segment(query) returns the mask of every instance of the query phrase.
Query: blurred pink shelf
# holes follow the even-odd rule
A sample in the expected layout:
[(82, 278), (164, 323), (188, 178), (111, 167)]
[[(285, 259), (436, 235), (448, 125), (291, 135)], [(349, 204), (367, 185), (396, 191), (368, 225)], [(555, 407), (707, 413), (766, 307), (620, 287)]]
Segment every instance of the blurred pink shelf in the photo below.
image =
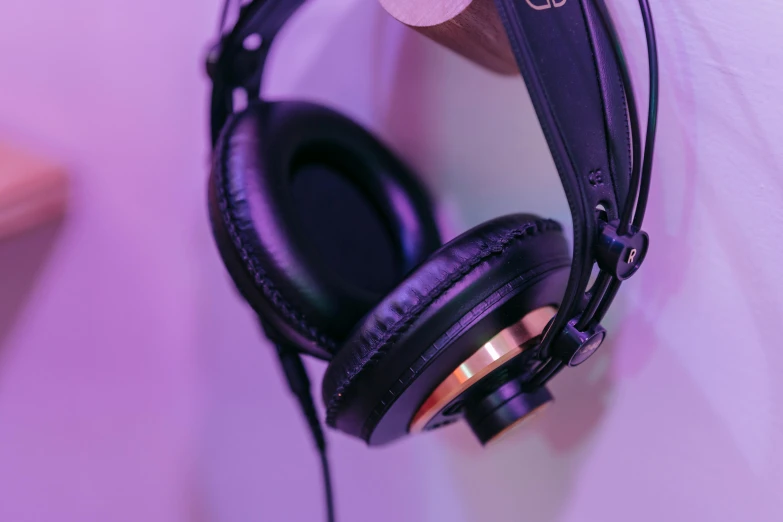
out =
[(0, 141), (0, 240), (62, 217), (67, 207), (68, 197), (68, 177), (64, 167), (41, 156)]

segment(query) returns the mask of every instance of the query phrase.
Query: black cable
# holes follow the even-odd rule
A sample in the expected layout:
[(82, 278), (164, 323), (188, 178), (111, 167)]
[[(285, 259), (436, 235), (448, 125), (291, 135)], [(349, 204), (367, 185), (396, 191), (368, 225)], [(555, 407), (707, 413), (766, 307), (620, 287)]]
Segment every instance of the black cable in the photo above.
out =
[(637, 228), (641, 228), (647, 205), (652, 175), (652, 167), (657, 127), (659, 92), (659, 78), (657, 45), (652, 14), (647, 0), (639, 0), (643, 18), (648, 52), (649, 74), (649, 101), (647, 131), (639, 196), (636, 213), (633, 224)]
[(629, 195), (623, 210), (618, 231), (622, 235), (626, 234), (631, 223), (637, 228), (641, 226), (647, 205), (652, 174), (652, 164), (657, 128), (658, 96), (658, 60), (657, 47), (652, 16), (648, 0), (639, 0), (647, 44), (650, 90), (649, 94), (647, 130), (645, 140), (643, 165), (640, 165), (641, 150), (639, 122), (633, 86), (629, 71), (617, 32), (605, 7), (600, 0), (595, 2), (597, 6), (604, 25), (610, 36), (623, 80), (629, 107), (629, 118), (632, 129), (633, 165)]
[(552, 378), (562, 369), (564, 364), (563, 361), (553, 357), (547, 360), (536, 373), (535, 377), (531, 380), (530, 384), (531, 388), (538, 388), (545, 385)]
[[(335, 522), (334, 503), (331, 475), (325, 439), (313, 400), (310, 388), (310, 381), (299, 353), (294, 350), (276, 343), (276, 349), (282, 368), (291, 391), (297, 399), (308, 424), (319, 454), (322, 469), (327, 516), (327, 522)], [(217, 30), (217, 43), (222, 40), (232, 0), (224, 0)]]
[(606, 291), (605, 295), (598, 308), (597, 308), (593, 317), (593, 322), (597, 324), (601, 322), (608, 311), (609, 308), (620, 288), (622, 282), (617, 279), (613, 279)]
[(320, 451), (320, 456), (323, 475), (323, 480), (327, 506), (327, 522), (335, 522), (334, 512), (333, 496), (331, 476), (328, 458), (325, 451)]
[[(603, 25), (609, 36), (617, 62), (626, 98), (631, 137), (632, 158), (629, 191), (625, 205), (622, 211), (618, 231), (621, 235), (626, 232), (643, 185), (640, 165), (642, 156), (641, 149), (641, 134), (638, 113), (638, 107), (627, 62), (620, 40), (610, 16), (602, 0), (591, 0), (598, 11)], [(602, 271), (599, 275), (591, 291), (591, 296), (586, 308), (582, 313), (579, 320), (575, 326), (579, 330), (585, 330), (593, 320), (596, 311), (604, 305), (606, 292), (613, 280), (609, 274)]]
[(631, 222), (633, 213), (639, 193), (641, 172), (641, 134), (638, 115), (638, 108), (630, 72), (620, 40), (612, 20), (602, 0), (593, 0), (594, 4), (599, 12), (603, 25), (610, 38), (620, 73), (626, 97), (632, 142), (632, 170), (628, 196), (621, 214), (620, 224), (618, 228), (618, 233), (623, 234), (627, 231), (627, 227)]
[(322, 467), (327, 514), (327, 522), (335, 522), (332, 483), (326, 447), (326, 442), (312, 397), (309, 378), (299, 353), (294, 350), (278, 344), (276, 348), (283, 370), (291, 390), (298, 400), (308, 424), (319, 454)]
[[(631, 128), (633, 156), (632, 171), (628, 197), (621, 216), (618, 233), (626, 235), (632, 222), (634, 228), (640, 229), (643, 221), (648, 201), (652, 175), (652, 167), (657, 127), (659, 76), (657, 46), (652, 15), (647, 0), (639, 0), (645, 31), (648, 52), (649, 82), (649, 91), (648, 114), (643, 163), (640, 168), (640, 133), (636, 100), (628, 66), (615, 28), (604, 4), (599, 0), (593, 0), (601, 16), (603, 24), (610, 36), (622, 78), (628, 104), (629, 120)], [(592, 295), (576, 326), (580, 330), (587, 328), (589, 323), (601, 322), (622, 283), (602, 271), (593, 287)]]
[(578, 331), (584, 331), (588, 326), (600, 305), (605, 294), (613, 279), (607, 272), (601, 271), (596, 279), (591, 291), (591, 297), (586, 308), (582, 313), (579, 320), (575, 326)]

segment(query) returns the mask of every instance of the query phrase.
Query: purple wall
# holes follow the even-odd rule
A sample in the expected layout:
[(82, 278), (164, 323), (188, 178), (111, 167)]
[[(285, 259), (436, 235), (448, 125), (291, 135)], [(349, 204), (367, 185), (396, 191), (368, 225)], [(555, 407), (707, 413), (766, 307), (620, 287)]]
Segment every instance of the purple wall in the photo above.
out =
[[(273, 357), (225, 275), (209, 234), (203, 195), (207, 165), (206, 90), (201, 61), (219, 9), (215, 1), (9, 1), (0, 6), (0, 138), (35, 147), (70, 164), (75, 186), (72, 213), (58, 225), (0, 244), (0, 521), (14, 522), (322, 520), (320, 472), (303, 423), (279, 379)], [(663, 74), (659, 149), (649, 228), (655, 245), (644, 270), (628, 284), (609, 321), (611, 343), (586, 366), (561, 377), (553, 386), (558, 402), (536, 425), (482, 451), (463, 425), (374, 451), (330, 432), (340, 521), (414, 521), (659, 522), (663, 520), (783, 521), (783, 358), (778, 331), (783, 312), (781, 167), (783, 60), (779, 43), (783, 9), (777, 0), (692, 2), (663, 0), (654, 3)], [(273, 54), (266, 92), (275, 97), (302, 97), (333, 105), (376, 131), (415, 165), (437, 196), (449, 235), (504, 212), (526, 209), (569, 222), (567, 207), (521, 80), (493, 76), (397, 24), (372, 0), (326, 0), (310, 3), (287, 28)], [(610, 1), (627, 42), (640, 92), (645, 66), (636, 3)], [(320, 385), (321, 362), (311, 366)]]

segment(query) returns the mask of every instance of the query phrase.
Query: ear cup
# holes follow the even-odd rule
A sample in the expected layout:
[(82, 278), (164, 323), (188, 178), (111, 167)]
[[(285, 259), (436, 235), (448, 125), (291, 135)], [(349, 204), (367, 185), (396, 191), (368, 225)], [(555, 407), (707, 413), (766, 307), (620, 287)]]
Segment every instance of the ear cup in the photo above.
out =
[(493, 336), (531, 311), (544, 306), (558, 306), (564, 293), (570, 268), (568, 246), (558, 223), (531, 215), (519, 214), (495, 219), (470, 230), (441, 248), (398, 286), (365, 317), (329, 365), (323, 381), (323, 396), (327, 411), (327, 424), (373, 445), (384, 444), (406, 434), (412, 415), (430, 392), (479, 347)]
[(255, 103), (229, 120), (217, 143), (209, 186), (209, 209), (214, 235), (225, 264), (241, 294), (260, 316), (268, 335), (276, 341), (291, 344), (305, 352), (327, 360), (363, 315), (414, 268), (441, 245), (428, 195), (405, 165), (370, 134), (348, 118), (322, 106), (299, 102)]

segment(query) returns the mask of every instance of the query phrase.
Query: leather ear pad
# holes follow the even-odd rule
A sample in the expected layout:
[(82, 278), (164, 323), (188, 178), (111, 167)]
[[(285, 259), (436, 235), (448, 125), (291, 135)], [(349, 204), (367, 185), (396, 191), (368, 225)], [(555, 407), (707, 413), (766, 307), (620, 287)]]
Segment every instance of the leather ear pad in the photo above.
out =
[[(405, 280), (366, 316), (331, 362), (325, 374), (322, 391), (329, 425), (372, 443), (382, 443), (404, 434), (412, 412), (405, 412), (378, 441), (370, 440), (377, 424), (392, 405), (437, 359), (453, 359), (430, 384), (429, 391), (487, 340), (531, 311), (542, 306), (557, 306), (564, 292), (571, 260), (559, 223), (530, 215), (518, 214), (498, 218), (470, 230), (441, 248)], [(471, 342), (459, 349), (465, 353), (444, 355), (456, 338), (480, 321), (486, 328)]]
[(242, 295), (261, 318), (267, 333), (274, 341), (291, 344), (305, 352), (327, 360), (363, 315), (441, 244), (428, 196), (409, 170), (384, 146), (356, 123), (325, 107), (301, 102), (256, 103), (229, 119), (217, 143), (209, 189), (209, 207), (214, 236), (226, 266)]

